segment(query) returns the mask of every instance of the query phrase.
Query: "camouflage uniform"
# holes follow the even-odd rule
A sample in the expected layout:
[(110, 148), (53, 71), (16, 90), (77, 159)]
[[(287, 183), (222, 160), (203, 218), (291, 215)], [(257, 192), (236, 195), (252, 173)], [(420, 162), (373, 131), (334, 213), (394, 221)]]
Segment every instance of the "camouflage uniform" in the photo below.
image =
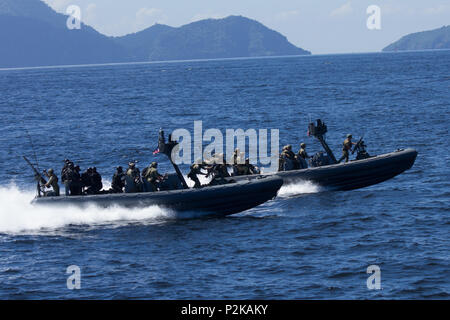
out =
[(162, 177), (158, 172), (156, 168), (157, 166), (158, 165), (154, 162), (153, 162), (150, 167), (146, 168), (143, 174), (143, 176), (146, 182), (151, 186), (152, 190), (153, 191), (157, 191), (157, 186), (156, 184), (159, 178), (160, 179)]
[(341, 158), (339, 159), (338, 163), (340, 163), (344, 158), (346, 163), (347, 162), (349, 161), (349, 152), (352, 148), (352, 146), (356, 143), (354, 143), (351, 141), (352, 137), (351, 135), (348, 135), (346, 139), (344, 140), (343, 145), (343, 154)]
[(52, 172), (54, 171), (50, 169), (47, 174), (49, 178), (48, 182), (44, 185), (47, 188), (52, 187), (53, 191), (48, 192), (47, 191), (46, 196), (59, 196), (60, 194), (60, 189), (58, 184), (58, 180), (57, 176)]
[(307, 147), (303, 143), (301, 148), (298, 152), (296, 157), (299, 167), (299, 169), (304, 169), (308, 168), (308, 164), (306, 160), (307, 158), (308, 160), (309, 156), (306, 151), (305, 148)]
[(303, 148), (301, 148), (298, 153), (298, 157), (300, 157), (304, 159), (310, 158), (309, 157), (305, 149)]
[(283, 171), (287, 171), (295, 169), (299, 166), (295, 158), (295, 154), (292, 151), (292, 145), (288, 145), (284, 147), (283, 146), (283, 150), (281, 154), (282, 162), (282, 167)]
[(137, 167), (136, 168), (134, 163), (130, 163), (128, 168), (126, 172), (125, 192), (129, 193), (130, 192), (141, 192), (142, 190), (141, 178), (139, 169)]

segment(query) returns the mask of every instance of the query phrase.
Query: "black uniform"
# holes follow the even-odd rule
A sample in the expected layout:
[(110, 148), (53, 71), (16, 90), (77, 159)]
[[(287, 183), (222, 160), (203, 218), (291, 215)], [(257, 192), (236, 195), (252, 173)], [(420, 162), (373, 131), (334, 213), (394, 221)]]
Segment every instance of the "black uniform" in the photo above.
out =
[(187, 176), (189, 176), (187, 177), (193, 181), (194, 181), (194, 188), (200, 188), (201, 186), (200, 180), (198, 179), (197, 175), (201, 174), (203, 175), (205, 174), (201, 172), (201, 165), (197, 164), (193, 164), (190, 168), (191, 169)]
[(82, 193), (82, 183), (79, 166), (75, 166), (73, 170), (71, 170), (72, 180), (70, 187), (70, 191), (71, 195), (81, 195)]
[(91, 176), (92, 185), (92, 189), (93, 193), (98, 193), (102, 188), (103, 187), (102, 182), (102, 178), (100, 174), (96, 171), (96, 168), (93, 168)]
[(122, 193), (125, 186), (125, 173), (121, 170), (123, 169), (117, 169), (113, 176), (112, 181), (111, 188), (112, 192), (117, 193)]

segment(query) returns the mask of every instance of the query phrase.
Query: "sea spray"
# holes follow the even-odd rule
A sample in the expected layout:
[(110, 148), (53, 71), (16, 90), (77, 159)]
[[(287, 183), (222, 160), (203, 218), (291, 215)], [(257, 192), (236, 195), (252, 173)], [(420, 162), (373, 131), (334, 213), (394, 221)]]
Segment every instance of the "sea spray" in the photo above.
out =
[(305, 181), (299, 180), (299, 181), (285, 185), (282, 186), (278, 194), (279, 197), (290, 197), (303, 194), (317, 193), (321, 191), (321, 187), (309, 181)]
[(175, 217), (175, 214), (169, 210), (154, 206), (145, 208), (133, 209), (118, 207), (101, 208), (93, 205), (86, 208), (71, 207), (60, 207), (34, 206), (30, 203), (35, 195), (34, 191), (26, 190), (22, 190), (13, 183), (6, 187), (0, 187), (0, 201), (2, 204), (0, 211), (0, 233), (26, 233), (30, 231), (49, 230), (61, 228), (70, 225), (90, 225), (119, 224), (135, 222), (157, 222), (163, 219), (170, 219)]

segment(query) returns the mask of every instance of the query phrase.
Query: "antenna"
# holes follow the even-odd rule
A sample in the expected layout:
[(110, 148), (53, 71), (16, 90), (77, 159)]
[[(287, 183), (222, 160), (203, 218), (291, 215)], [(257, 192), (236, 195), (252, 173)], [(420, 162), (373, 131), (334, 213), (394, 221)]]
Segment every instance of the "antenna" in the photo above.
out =
[(27, 129), (25, 128), (26, 133), (29, 139), (31, 147), (32, 147), (33, 155), (38, 172), (40, 172), (39, 166), (38, 162), (37, 157), (34, 146), (31, 135), (29, 133)]

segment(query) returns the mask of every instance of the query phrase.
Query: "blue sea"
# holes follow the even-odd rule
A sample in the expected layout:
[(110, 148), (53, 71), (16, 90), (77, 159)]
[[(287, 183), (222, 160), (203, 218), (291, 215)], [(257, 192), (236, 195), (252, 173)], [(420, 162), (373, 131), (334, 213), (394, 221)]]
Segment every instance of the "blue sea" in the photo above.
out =
[[(0, 70), (0, 204), (0, 299), (449, 299), (450, 199), (449, 145), (450, 101), (450, 51), (355, 54), (111, 65)], [(277, 198), (251, 210), (224, 218), (178, 219), (167, 209), (156, 207), (135, 210), (119, 209), (34, 208), (30, 203), (35, 194), (32, 174), (21, 155), (38, 160), (40, 169), (53, 167), (59, 175), (64, 158), (72, 159), (84, 169), (95, 165), (108, 185), (117, 164), (126, 167), (128, 161), (136, 159), (141, 169), (152, 161), (159, 161), (161, 173), (173, 170), (164, 156), (152, 156), (160, 127), (168, 132), (181, 127), (193, 132), (194, 121), (202, 120), (204, 129), (280, 129), (280, 145), (292, 144), (296, 150), (300, 142), (307, 142), (309, 154), (321, 150), (320, 143), (306, 135), (309, 119), (322, 118), (328, 125), (327, 141), (338, 157), (346, 133), (358, 138), (363, 135), (370, 154), (380, 154), (409, 147), (420, 152), (412, 169), (384, 183), (354, 191), (329, 192), (307, 182), (282, 188)], [(77, 265), (81, 271), (81, 289), (72, 291), (67, 286), (67, 267)], [(379, 266), (381, 289), (369, 290), (367, 268), (372, 265)]]

